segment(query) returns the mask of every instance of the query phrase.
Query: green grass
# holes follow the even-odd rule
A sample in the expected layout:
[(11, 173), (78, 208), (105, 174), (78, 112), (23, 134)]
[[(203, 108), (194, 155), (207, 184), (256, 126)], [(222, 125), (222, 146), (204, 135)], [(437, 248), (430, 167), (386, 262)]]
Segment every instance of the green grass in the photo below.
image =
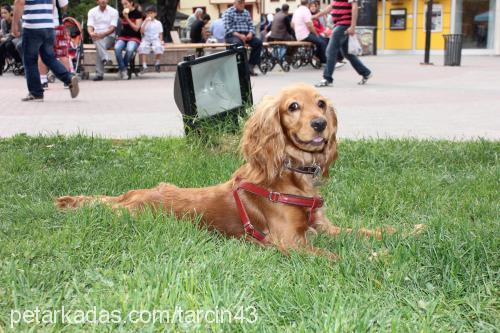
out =
[[(162, 181), (192, 187), (212, 185), (226, 180), (241, 163), (237, 153), (237, 139), (220, 140), (207, 146), (193, 139), (141, 139), (129, 141), (116, 141), (82, 137), (16, 137), (0, 141), (0, 330), (10, 331), (11, 310), (60, 309), (121, 311), (122, 315), (132, 310), (200, 310), (229, 309), (236, 314), (240, 307), (252, 307), (245, 310), (245, 318), (251, 320), (254, 308), (258, 319), (252, 324), (238, 318), (231, 323), (175, 323), (67, 324), (14, 325), (14, 331), (123, 331), (129, 331), (324, 332), (403, 332), (498, 331), (500, 325), (499, 282), (500, 142), (457, 142), (404, 140), (342, 141), (339, 148), (340, 156), (322, 190), (327, 203), (327, 214), (336, 225), (359, 228), (392, 225), (399, 233), (381, 241), (361, 239), (348, 235), (333, 238), (320, 235), (312, 239), (315, 245), (340, 254), (344, 260), (334, 264), (323, 258), (294, 253), (290, 257), (236, 240), (229, 240), (168, 216), (145, 213), (139, 217), (119, 216), (101, 206), (64, 214), (55, 210), (51, 202), (55, 196), (67, 194), (119, 194), (130, 189), (151, 187)], [(418, 236), (403, 236), (419, 223), (428, 224), (427, 230)], [(370, 258), (373, 252), (380, 253), (378, 257)]]

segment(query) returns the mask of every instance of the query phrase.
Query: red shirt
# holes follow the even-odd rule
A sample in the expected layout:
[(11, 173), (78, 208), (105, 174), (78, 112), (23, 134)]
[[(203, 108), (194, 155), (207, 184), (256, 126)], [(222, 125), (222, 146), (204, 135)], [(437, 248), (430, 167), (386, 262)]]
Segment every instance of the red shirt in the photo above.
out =
[(351, 25), (352, 21), (352, 0), (334, 0), (332, 3), (332, 9), (331, 13), (334, 25)]

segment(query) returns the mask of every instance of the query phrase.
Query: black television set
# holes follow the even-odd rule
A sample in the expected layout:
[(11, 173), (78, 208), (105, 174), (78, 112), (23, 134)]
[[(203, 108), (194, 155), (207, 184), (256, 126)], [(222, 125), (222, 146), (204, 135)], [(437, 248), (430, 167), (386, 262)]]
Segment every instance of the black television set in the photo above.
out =
[(201, 122), (225, 121), (238, 122), (238, 116), (244, 112), (245, 108), (253, 103), (247, 59), (246, 49), (242, 47), (233, 47), (220, 52), (197, 58), (187, 56), (184, 61), (180, 62), (177, 66), (174, 88), (174, 99), (183, 117), (186, 132), (197, 127)]

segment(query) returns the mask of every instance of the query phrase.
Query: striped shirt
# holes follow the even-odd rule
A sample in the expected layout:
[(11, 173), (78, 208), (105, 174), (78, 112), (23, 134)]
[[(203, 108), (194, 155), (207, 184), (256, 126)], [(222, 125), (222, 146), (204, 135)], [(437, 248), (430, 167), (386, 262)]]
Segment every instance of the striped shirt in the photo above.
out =
[(352, 21), (352, 3), (357, 0), (334, 0), (332, 3), (332, 9), (331, 13), (334, 25), (351, 25)]
[(32, 29), (39, 29), (54, 28), (54, 16), (53, 11), (55, 6), (53, 2), (55, 0), (26, 0), (24, 5), (23, 22), (23, 28)]

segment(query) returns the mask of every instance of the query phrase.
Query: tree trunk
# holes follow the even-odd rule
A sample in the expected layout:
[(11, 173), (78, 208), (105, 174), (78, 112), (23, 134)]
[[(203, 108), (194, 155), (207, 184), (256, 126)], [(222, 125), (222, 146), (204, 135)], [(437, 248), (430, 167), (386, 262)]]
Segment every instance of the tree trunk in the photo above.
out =
[(174, 25), (177, 7), (180, 0), (157, 0), (158, 19), (160, 20), (163, 26), (164, 34), (166, 42), (172, 42), (172, 37), (171, 39), (170, 32)]

